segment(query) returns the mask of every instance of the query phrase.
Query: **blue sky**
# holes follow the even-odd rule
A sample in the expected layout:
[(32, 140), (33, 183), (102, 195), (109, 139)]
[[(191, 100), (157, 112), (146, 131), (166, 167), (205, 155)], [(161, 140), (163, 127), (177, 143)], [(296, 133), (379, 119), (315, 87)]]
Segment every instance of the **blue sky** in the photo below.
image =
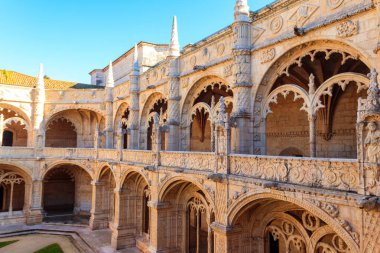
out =
[[(104, 67), (109, 61), (115, 59), (141, 40), (157, 43), (169, 43), (170, 39), (172, 16), (176, 14), (178, 18), (179, 36), (181, 47), (187, 44), (196, 42), (224, 27), (232, 23), (235, 0), (111, 0), (0, 0), (0, 69), (13, 70), (35, 76), (38, 71), (38, 66), (40, 62), (44, 64), (46, 74), (53, 79), (90, 83), (90, 78), (88, 74), (92, 69)], [(251, 10), (256, 10), (271, 2), (262, 0), (248, 0)]]

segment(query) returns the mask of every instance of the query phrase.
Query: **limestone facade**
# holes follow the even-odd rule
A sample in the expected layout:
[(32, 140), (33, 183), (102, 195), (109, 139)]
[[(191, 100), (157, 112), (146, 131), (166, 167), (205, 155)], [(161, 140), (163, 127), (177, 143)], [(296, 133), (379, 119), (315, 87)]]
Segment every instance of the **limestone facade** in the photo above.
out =
[(34, 224), (70, 215), (77, 222), (88, 224), (94, 230), (108, 228), (112, 231), (111, 245), (116, 249), (136, 247), (143, 252), (232, 253), (264, 252), (269, 253), (302, 252), (335, 252), (380, 253), (380, 107), (378, 70), (380, 70), (380, 1), (373, 0), (280, 0), (256, 12), (250, 12), (246, 0), (237, 0), (234, 12), (234, 23), (197, 43), (179, 49), (177, 23), (174, 18), (170, 45), (159, 45), (142, 42), (103, 69), (96, 69), (90, 72), (92, 83), (99, 88), (75, 89), (46, 89), (42, 66), (34, 87), (0, 85), (0, 201), (0, 225), (16, 223)]

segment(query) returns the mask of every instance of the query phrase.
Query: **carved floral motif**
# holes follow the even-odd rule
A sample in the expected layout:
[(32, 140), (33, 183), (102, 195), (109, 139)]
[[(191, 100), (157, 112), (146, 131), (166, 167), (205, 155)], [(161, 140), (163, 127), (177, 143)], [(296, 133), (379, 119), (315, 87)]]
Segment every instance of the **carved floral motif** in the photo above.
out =
[(262, 64), (265, 63), (272, 61), (275, 57), (276, 53), (275, 48), (269, 48), (271, 49), (267, 49), (263, 51), (262, 51), (260, 59), (260, 61)]
[(349, 37), (354, 35), (358, 33), (358, 23), (350, 20), (342, 22), (340, 25), (337, 26), (337, 36), (340, 37)]

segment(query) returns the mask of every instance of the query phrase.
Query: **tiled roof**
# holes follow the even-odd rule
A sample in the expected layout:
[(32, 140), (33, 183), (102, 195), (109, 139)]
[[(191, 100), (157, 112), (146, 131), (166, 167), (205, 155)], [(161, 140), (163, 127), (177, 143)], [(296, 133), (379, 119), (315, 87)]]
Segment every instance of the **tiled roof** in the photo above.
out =
[[(34, 87), (37, 83), (37, 78), (23, 74), (14, 71), (4, 70), (0, 70), (0, 84), (4, 84), (11, 85), (29, 87)], [(48, 89), (89, 89), (102, 88), (94, 85), (89, 85), (80, 83), (61, 81), (45, 78), (45, 88)]]

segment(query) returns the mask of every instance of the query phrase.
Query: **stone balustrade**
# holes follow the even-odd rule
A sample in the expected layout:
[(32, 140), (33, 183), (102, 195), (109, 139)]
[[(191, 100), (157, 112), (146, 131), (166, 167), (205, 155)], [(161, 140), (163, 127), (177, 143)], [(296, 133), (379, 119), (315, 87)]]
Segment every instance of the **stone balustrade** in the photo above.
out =
[(360, 167), (358, 161), (353, 159), (338, 159), (308, 158), (282, 157), (259, 156), (243, 155), (230, 155), (230, 174), (247, 177), (252, 177), (271, 181), (284, 182), (294, 184), (304, 185), (321, 188), (334, 189), (349, 191), (358, 192), (359, 188), (359, 171)]
[(214, 153), (190, 152), (160, 152), (160, 164), (161, 166), (197, 170), (208, 171), (213, 172), (216, 165), (216, 157)]
[[(350, 159), (299, 158), (295, 157), (278, 157), (230, 154), (229, 157), (229, 170), (231, 175), (293, 184), (320, 188), (358, 192), (360, 191), (360, 165), (358, 160)], [(141, 150), (124, 150), (120, 151), (115, 149), (71, 148), (49, 148), (39, 149), (20, 147), (2, 147), (0, 150), (0, 159), (34, 159), (47, 158), (77, 160), (88, 159), (111, 162), (126, 163), (143, 166), (154, 166), (159, 165), (160, 168), (176, 168), (182, 170), (190, 170), (211, 173), (218, 171), (218, 159), (221, 158), (214, 153), (188, 152), (172, 152), (166, 151), (156, 152)]]

